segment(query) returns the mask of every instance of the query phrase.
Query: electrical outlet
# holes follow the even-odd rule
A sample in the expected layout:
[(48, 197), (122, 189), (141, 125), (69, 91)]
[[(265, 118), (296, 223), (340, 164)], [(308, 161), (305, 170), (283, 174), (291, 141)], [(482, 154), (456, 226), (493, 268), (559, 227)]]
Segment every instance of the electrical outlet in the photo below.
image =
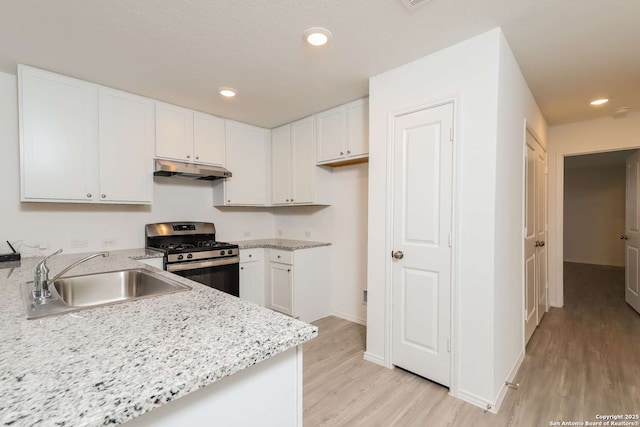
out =
[(49, 248), (49, 243), (47, 242), (41, 242), (37, 243), (37, 248), (41, 250), (45, 250)]
[(305, 238), (311, 238), (311, 231), (305, 231)]
[(250, 231), (246, 231), (243, 233), (243, 237), (249, 237), (251, 236), (251, 232)]
[(114, 247), (116, 244), (116, 239), (112, 239), (112, 238), (110, 239), (103, 239), (101, 243), (101, 246), (104, 247)]
[(280, 230), (277, 230), (277, 235), (279, 236), (283, 236), (283, 232), (280, 228)]
[(84, 248), (88, 247), (88, 240), (78, 239), (76, 240), (71, 240), (70, 244), (71, 248)]

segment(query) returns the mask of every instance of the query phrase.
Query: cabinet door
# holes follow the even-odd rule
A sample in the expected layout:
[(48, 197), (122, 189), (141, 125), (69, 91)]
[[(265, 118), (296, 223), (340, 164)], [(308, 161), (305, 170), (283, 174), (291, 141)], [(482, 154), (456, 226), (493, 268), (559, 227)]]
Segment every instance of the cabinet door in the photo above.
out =
[(293, 316), (293, 293), (292, 266), (278, 263), (270, 262), (270, 308), (291, 316)]
[(264, 305), (263, 296), (263, 292), (261, 292), (261, 287), (263, 287), (264, 279), (264, 271), (261, 267), (262, 263), (257, 261), (253, 261), (251, 262), (246, 262), (240, 263), (240, 277), (239, 281), (240, 287), (240, 298), (244, 300), (252, 302), (259, 305)]
[(154, 111), (154, 104), (151, 100), (126, 93), (106, 88), (99, 88), (99, 141), (100, 163), (100, 200), (108, 202), (126, 202), (151, 203), (153, 190), (153, 175)]
[(341, 158), (345, 156), (345, 148), (347, 144), (347, 111), (346, 104), (315, 115), (316, 125), (317, 149), (317, 162), (322, 162), (334, 160)]
[(310, 203), (314, 202), (314, 173), (316, 168), (314, 158), (314, 120), (312, 116), (305, 119), (297, 121), (291, 124), (292, 148), (292, 187), (293, 191), (291, 201), (296, 204), (306, 203)]
[(19, 65), (19, 71), (21, 182), (22, 201), (46, 200), (73, 201), (89, 201), (96, 200), (98, 196), (98, 139), (97, 86), (89, 83), (25, 66)]
[(368, 98), (364, 98), (347, 104), (348, 112), (348, 142), (346, 155), (349, 157), (368, 155), (369, 137), (368, 129), (369, 121), (369, 107)]
[(194, 162), (199, 163), (215, 165), (224, 167), (225, 163), (225, 120), (221, 118), (214, 116), (197, 112), (194, 112), (194, 149), (193, 147)]
[(159, 102), (156, 102), (156, 157), (192, 162), (193, 153), (193, 111), (180, 107)]
[(269, 182), (267, 174), (267, 167), (270, 131), (265, 129), (237, 122), (226, 121), (226, 138), (227, 168), (233, 174), (231, 178), (226, 178), (224, 183), (225, 187), (225, 205), (254, 205), (258, 206), (267, 204), (267, 186)]
[(290, 204), (292, 195), (292, 185), (291, 181), (292, 175), (291, 171), (292, 167), (291, 146), (291, 125), (286, 125), (272, 130), (271, 150), (272, 166), (271, 170), (272, 180), (272, 204)]

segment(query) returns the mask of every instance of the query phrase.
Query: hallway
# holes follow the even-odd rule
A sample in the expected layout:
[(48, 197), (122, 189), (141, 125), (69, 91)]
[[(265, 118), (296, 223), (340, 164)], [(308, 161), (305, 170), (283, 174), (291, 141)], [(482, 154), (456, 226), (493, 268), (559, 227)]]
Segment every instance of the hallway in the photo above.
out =
[(476, 407), (448, 395), (448, 389), (399, 369), (390, 370), (363, 360), (365, 327), (330, 316), (315, 323), (320, 327), (320, 336), (304, 345), (304, 426), (325, 426), (507, 426), (528, 427), (549, 426), (551, 421), (597, 421), (596, 414), (640, 414), (640, 316), (624, 302), (624, 269), (583, 264), (565, 263), (565, 307), (548, 311), (527, 347), (527, 354), (516, 379), (521, 388), (508, 392), (498, 415), (489, 414)]

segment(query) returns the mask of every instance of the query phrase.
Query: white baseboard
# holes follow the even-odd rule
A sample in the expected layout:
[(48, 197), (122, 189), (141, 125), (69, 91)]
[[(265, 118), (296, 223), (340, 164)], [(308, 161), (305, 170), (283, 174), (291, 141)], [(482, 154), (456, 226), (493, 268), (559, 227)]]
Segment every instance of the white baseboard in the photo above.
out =
[[(525, 357), (525, 350), (523, 349), (518, 359), (515, 363), (510, 372), (506, 380), (506, 381), (510, 382), (514, 382), (513, 381), (523, 362)], [(491, 410), (491, 412), (498, 413), (500, 407), (504, 399), (509, 388), (509, 387), (504, 383), (497, 398), (495, 404)]]
[(484, 410), (488, 410), (491, 412), (495, 413), (494, 406), (493, 402), (489, 402), (489, 401), (478, 396), (472, 393), (470, 393), (460, 389), (456, 397), (464, 401), (480, 408)]
[(388, 367), (385, 362), (384, 358), (374, 354), (365, 351), (364, 356), (364, 360), (380, 365), (386, 367)]
[(346, 320), (362, 325), (366, 325), (366, 319), (363, 319), (347, 314), (338, 311), (334, 311), (330, 314), (333, 316)]

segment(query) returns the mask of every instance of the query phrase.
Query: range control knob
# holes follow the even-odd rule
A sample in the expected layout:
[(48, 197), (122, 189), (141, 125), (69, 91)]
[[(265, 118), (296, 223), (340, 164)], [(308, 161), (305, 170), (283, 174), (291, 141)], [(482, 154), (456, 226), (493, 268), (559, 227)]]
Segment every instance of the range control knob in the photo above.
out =
[(188, 254), (187, 257), (188, 259), (192, 259), (193, 258), (193, 254)]
[(220, 255), (225, 255), (226, 252), (224, 251), (220, 251)]
[(178, 255), (178, 260), (181, 260), (185, 257), (183, 255)]
[(227, 253), (228, 255), (232, 255), (233, 253), (233, 251), (232, 250), (228, 250)]

